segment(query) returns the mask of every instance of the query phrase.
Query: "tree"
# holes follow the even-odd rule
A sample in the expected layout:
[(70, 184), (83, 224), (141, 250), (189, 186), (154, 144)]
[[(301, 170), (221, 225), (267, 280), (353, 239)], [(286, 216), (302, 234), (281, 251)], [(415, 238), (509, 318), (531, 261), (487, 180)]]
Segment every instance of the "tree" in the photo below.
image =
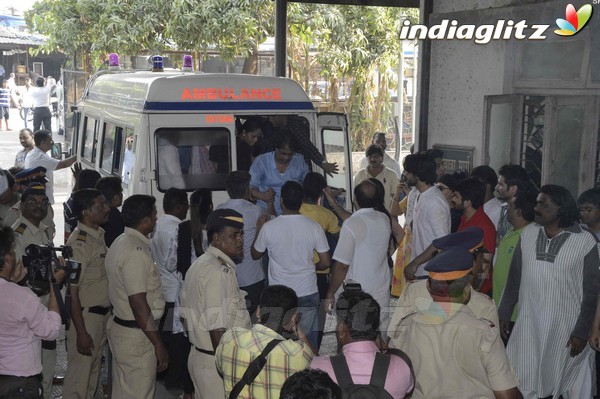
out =
[[(231, 61), (240, 56), (246, 57), (243, 73), (257, 73), (258, 48), (274, 31), (274, 2), (270, 0), (174, 0), (167, 2), (160, 0), (40, 0), (25, 16), (30, 29), (48, 36), (47, 43), (39, 50), (47, 52), (60, 50), (72, 57), (83, 56), (86, 70), (100, 66), (110, 52), (133, 55), (149, 51), (153, 53), (169, 49), (197, 51), (206, 58), (209, 49), (217, 51), (224, 60)], [(290, 76), (302, 84), (307, 92), (317, 93), (318, 87), (309, 87), (310, 82), (319, 80), (319, 75), (328, 81), (328, 92), (322, 94), (339, 109), (339, 83), (342, 79), (352, 84), (347, 104), (355, 150), (363, 150), (368, 143), (374, 130), (384, 130), (391, 114), (390, 91), (396, 87), (395, 73), (402, 49), (398, 34), (402, 21), (407, 18), (416, 23), (418, 11), (414, 9), (348, 6), (301, 3), (288, 3), (288, 61)]]
[(232, 61), (239, 56), (247, 57), (242, 72), (257, 74), (258, 47), (269, 35), (273, 35), (274, 21), (274, 4), (272, 0), (174, 0), (171, 17), (167, 29), (167, 33), (175, 45), (179, 48), (196, 50), (206, 55), (208, 50), (212, 48), (219, 52), (222, 58), (228, 61)]
[(171, 6), (168, 2), (157, 0), (137, 0), (133, 1), (117, 0), (43, 0), (34, 4), (33, 8), (25, 14), (26, 21), (30, 29), (47, 36), (47, 41), (38, 51), (48, 52), (61, 51), (74, 59), (79, 54), (83, 59), (84, 70), (90, 71), (103, 63), (108, 53), (113, 52), (124, 54), (136, 54), (142, 51), (159, 51), (167, 47), (168, 41), (163, 33), (170, 16)]
[[(354, 150), (363, 150), (370, 140), (373, 130), (386, 130), (385, 122), (390, 118), (391, 108), (389, 91), (397, 86), (393, 73), (397, 68), (401, 46), (397, 33), (403, 20), (409, 17), (413, 22), (418, 19), (416, 11), (399, 8), (318, 5), (310, 4), (297, 4), (291, 10), (289, 19), (290, 41), (291, 45), (304, 49), (303, 57), (308, 57), (308, 45), (316, 49), (316, 59), (320, 68), (320, 74), (329, 81), (329, 100), (338, 105), (338, 81), (343, 78), (352, 82), (348, 106)], [(290, 64), (297, 75), (296, 79), (300, 82), (304, 81), (309, 64), (305, 61), (301, 69), (299, 61), (301, 55), (296, 52)]]

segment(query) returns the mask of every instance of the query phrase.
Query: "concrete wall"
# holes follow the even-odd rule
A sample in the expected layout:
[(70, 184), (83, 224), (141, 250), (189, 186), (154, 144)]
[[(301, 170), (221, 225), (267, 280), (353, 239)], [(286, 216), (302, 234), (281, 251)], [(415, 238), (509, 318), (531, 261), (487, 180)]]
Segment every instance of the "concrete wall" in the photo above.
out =
[[(526, 20), (528, 24), (546, 24), (551, 26), (545, 32), (546, 40), (493, 40), (487, 44), (477, 44), (472, 40), (432, 40), (431, 77), (429, 106), (428, 147), (438, 144), (474, 147), (473, 162), (475, 166), (483, 163), (484, 108), (486, 95), (514, 94), (600, 94), (600, 84), (591, 81), (590, 55), (600, 51), (598, 42), (592, 43), (590, 29), (586, 28), (575, 36), (568, 38), (560, 37), (554, 34), (556, 18), (564, 18), (566, 2), (562, 1), (543, 2), (499, 0), (445, 0), (435, 2), (429, 26), (440, 23), (443, 19), (457, 20), (459, 25), (472, 24), (478, 26), (484, 24), (495, 25), (500, 19), (517, 21)], [(594, 13), (589, 28), (600, 29), (600, 20), (596, 20), (600, 11), (600, 5), (595, 5)]]

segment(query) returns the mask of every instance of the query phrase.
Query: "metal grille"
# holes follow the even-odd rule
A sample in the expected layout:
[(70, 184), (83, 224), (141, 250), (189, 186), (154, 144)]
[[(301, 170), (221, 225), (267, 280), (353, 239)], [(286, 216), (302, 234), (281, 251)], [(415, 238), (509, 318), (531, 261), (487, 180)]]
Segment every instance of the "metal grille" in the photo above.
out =
[(521, 134), (520, 163), (525, 169), (529, 177), (531, 183), (539, 190), (541, 183), (543, 154), (544, 138), (545, 97), (541, 96), (525, 96), (523, 106), (523, 119)]

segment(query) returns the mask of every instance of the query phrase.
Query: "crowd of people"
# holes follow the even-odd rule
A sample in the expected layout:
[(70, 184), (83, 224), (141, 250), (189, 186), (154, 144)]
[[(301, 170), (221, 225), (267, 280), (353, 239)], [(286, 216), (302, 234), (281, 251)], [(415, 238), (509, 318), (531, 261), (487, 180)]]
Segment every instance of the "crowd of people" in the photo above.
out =
[[(211, 152), (215, 168), (226, 174), (227, 201), (214, 207), (211, 190), (199, 189), (190, 194), (176, 186), (167, 189), (160, 205), (153, 196), (137, 194), (123, 200), (122, 177), (104, 177), (75, 163), (75, 156), (59, 162), (46, 155), (53, 141), (48, 131), (22, 131), (19, 137), (24, 148), (14, 162), (25, 169), (15, 174), (0, 170), (0, 285), (6, 294), (0, 302), (0, 398), (49, 396), (56, 362), (56, 340), (62, 321), (71, 320), (66, 334), (68, 365), (63, 385), (64, 398), (93, 398), (98, 388), (105, 344), (109, 345), (112, 362), (112, 398), (153, 398), (157, 378), (163, 378), (166, 386), (183, 388), (183, 398), (339, 398), (354, 394), (367, 398), (560, 398), (592, 398), (596, 383), (595, 350), (600, 350), (600, 261), (597, 241), (600, 237), (600, 189), (587, 190), (576, 199), (563, 186), (545, 185), (536, 190), (522, 166), (506, 164), (497, 171), (483, 164), (466, 173), (445, 174), (442, 152), (433, 150), (407, 155), (401, 166), (385, 152), (385, 134), (376, 132), (354, 179), (353, 213), (341, 206), (322, 173), (312, 172), (304, 157), (309, 157), (327, 173), (336, 173), (336, 165), (305, 151), (293, 129), (273, 137), (272, 149), (255, 157), (249, 154), (256, 141), (254, 124), (245, 123), (239, 141), (248, 145), (246, 170), (230, 171), (219, 162), (218, 149)], [(77, 279), (70, 262), (49, 256), (46, 274), (33, 272), (41, 263), (31, 246), (54, 246), (52, 171), (71, 166), (77, 180), (72, 195), (64, 204), (65, 239), (73, 254), (63, 256), (79, 264)], [(335, 314), (338, 353), (326, 355), (321, 348), (326, 314)]]
[[(36, 132), (41, 128), (51, 131), (52, 114), (57, 112), (63, 95), (62, 88), (62, 83), (51, 76), (45, 78), (42, 76), (37, 76), (34, 81), (29, 77), (25, 78), (24, 86), (17, 86), (14, 73), (10, 73), (9, 77), (2, 80), (0, 90), (0, 132), (2, 129), (2, 119), (4, 122), (4, 127), (6, 131), (13, 130), (9, 127), (10, 111), (11, 108), (18, 108), (24, 121), (24, 128), (32, 132)], [(27, 126), (30, 122), (30, 112), (33, 118), (33, 126)]]

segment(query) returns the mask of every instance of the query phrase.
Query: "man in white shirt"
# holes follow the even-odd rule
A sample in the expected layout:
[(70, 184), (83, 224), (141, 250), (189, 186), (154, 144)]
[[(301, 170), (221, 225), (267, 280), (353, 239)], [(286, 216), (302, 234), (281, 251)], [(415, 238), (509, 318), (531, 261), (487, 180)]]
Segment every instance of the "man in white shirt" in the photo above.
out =
[(265, 273), (264, 273), (261, 260), (252, 260), (251, 251), (252, 244), (256, 235), (256, 227), (259, 217), (265, 213), (259, 206), (249, 201), (250, 195), (250, 183), (251, 175), (245, 171), (232, 171), (228, 176), (225, 183), (227, 192), (230, 198), (229, 200), (219, 205), (216, 209), (232, 209), (243, 215), (244, 225), (243, 229), (244, 233), (244, 257), (241, 263), (236, 266), (236, 275), (240, 289), (247, 293), (246, 300), (247, 307), (251, 317), (255, 317), (255, 313), (259, 303), (261, 294), (265, 284)]
[[(173, 318), (174, 306), (178, 292), (180, 281), (177, 270), (169, 270), (167, 267), (167, 256), (172, 237), (177, 234), (179, 224), (185, 219), (189, 208), (189, 203), (186, 191), (176, 188), (169, 188), (165, 193), (163, 200), (163, 205), (164, 215), (157, 220), (150, 242), (150, 248), (153, 259), (158, 267), (160, 273), (162, 290), (165, 302), (165, 311), (160, 321), (159, 329), (163, 341), (167, 349), (170, 358), (173, 359), (174, 355), (170, 344), (173, 331)], [(177, 377), (168, 375), (168, 379)]]
[(35, 87), (30, 87), (29, 94), (33, 110), (33, 116), (34, 132), (37, 132), (41, 127), (43, 122), (43, 128), (48, 131), (51, 131), (51, 123), (52, 115), (50, 109), (50, 95), (52, 90), (55, 86), (55, 84), (46, 84), (46, 80), (42, 77), (38, 77), (35, 82)]
[[(414, 209), (412, 225), (413, 236), (411, 260), (423, 252), (437, 238), (450, 234), (451, 223), (450, 210), (448, 203), (441, 190), (434, 184), (436, 180), (436, 164), (433, 158), (426, 154), (413, 154), (406, 157), (404, 163), (404, 172), (406, 176), (408, 185), (416, 188), (418, 192)], [(416, 277), (426, 277), (428, 273), (424, 270), (425, 262), (416, 270)]]
[[(288, 180), (281, 188), (281, 200), (282, 214), (276, 218), (265, 223), (266, 217), (261, 217), (257, 224), (257, 236), (251, 250), (252, 258), (258, 260), (268, 249), (269, 253), (269, 270), (268, 280), (270, 285), (280, 284), (292, 288), (298, 296), (298, 305), (302, 310), (302, 316), (299, 326), (308, 337), (313, 346), (317, 347), (317, 333), (312, 329), (316, 322), (317, 312), (320, 301), (318, 293), (316, 272), (315, 268), (322, 269), (329, 267), (330, 261), (329, 246), (323, 230), (319, 224), (299, 213), (304, 196), (304, 189), (300, 183)], [(313, 251), (317, 252), (320, 261), (315, 265), (313, 262)]]
[[(339, 240), (333, 256), (335, 262), (333, 274), (326, 297), (326, 307), (330, 312), (334, 307), (334, 297), (345, 279), (350, 279), (360, 282), (363, 291), (371, 295), (379, 304), (382, 309), (387, 309), (390, 298), (390, 272), (387, 258), (391, 232), (391, 226), (390, 219), (385, 214), (374, 209), (377, 204), (377, 188), (373, 182), (366, 180), (357, 185), (354, 190), (354, 204), (357, 209), (342, 225)], [(384, 319), (385, 312), (381, 312), (381, 319)]]
[(30, 92), (31, 94), (32, 83), (30, 78), (26, 78), (24, 87), (20, 91), (19, 108), (22, 108), (23, 110), (24, 128), (28, 129), (28, 115), (33, 106), (31, 97)]
[[(385, 167), (394, 171), (398, 177), (402, 176), (400, 168), (399, 163), (386, 152), (387, 142), (386, 138), (385, 133), (381, 132), (374, 132), (372, 140), (372, 144), (376, 144), (380, 146), (384, 151), (383, 163)], [(369, 162), (368, 156), (365, 156), (361, 161), (359, 166), (359, 170), (365, 169)]]
[(51, 150), (53, 143), (50, 131), (44, 130), (39, 130), (34, 135), (35, 148), (28, 153), (26, 157), (24, 166), (26, 169), (39, 167), (40, 166), (46, 168), (46, 177), (49, 181), (46, 185), (46, 194), (49, 198), (50, 204), (54, 204), (53, 185), (53, 171), (67, 168), (74, 164), (77, 159), (77, 154), (60, 161), (49, 156), (47, 152)]

